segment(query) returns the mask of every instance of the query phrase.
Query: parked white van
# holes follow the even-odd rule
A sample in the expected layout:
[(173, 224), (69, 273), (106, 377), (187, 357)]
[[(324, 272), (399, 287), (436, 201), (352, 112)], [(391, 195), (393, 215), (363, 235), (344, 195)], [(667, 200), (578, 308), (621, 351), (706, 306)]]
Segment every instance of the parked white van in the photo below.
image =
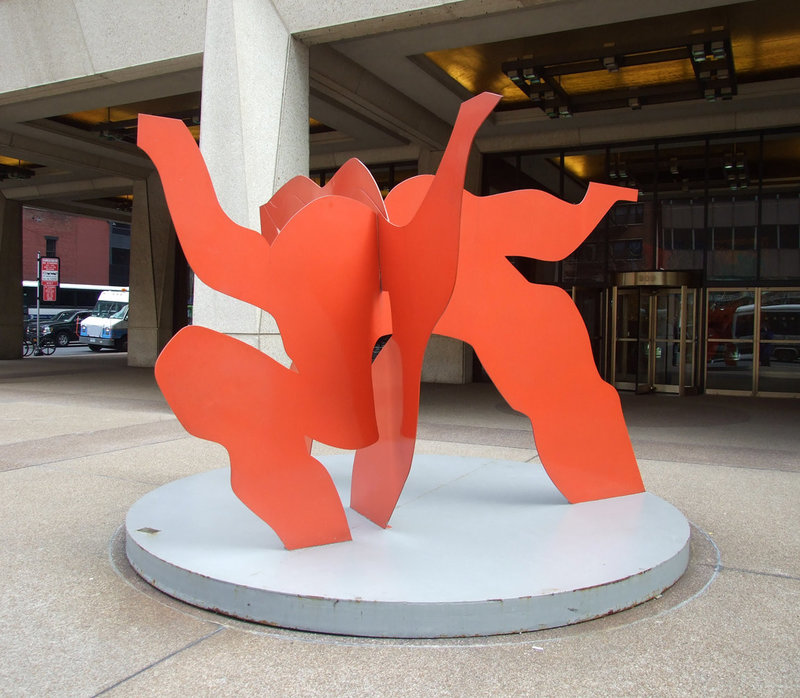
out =
[(107, 290), (101, 292), (92, 311), (92, 317), (109, 317), (117, 312), (129, 304), (129, 292), (126, 288), (122, 290)]
[(121, 351), (127, 351), (128, 315), (128, 291), (104, 291), (100, 295), (91, 316), (87, 317), (80, 323), (79, 340), (82, 344), (87, 344), (92, 351), (99, 351), (104, 347), (111, 348)]

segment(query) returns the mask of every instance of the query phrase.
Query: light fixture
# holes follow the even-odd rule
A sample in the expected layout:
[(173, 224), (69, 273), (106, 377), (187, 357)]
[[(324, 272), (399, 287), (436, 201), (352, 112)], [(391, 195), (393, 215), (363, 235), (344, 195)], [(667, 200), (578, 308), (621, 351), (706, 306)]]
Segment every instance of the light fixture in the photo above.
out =
[(614, 56), (607, 56), (602, 59), (603, 67), (609, 72), (618, 72), (619, 68), (619, 64), (617, 58)]
[(559, 117), (559, 104), (557, 103), (555, 93), (549, 90), (543, 94), (544, 104), (544, 110), (547, 116), (552, 119), (555, 119)]
[(530, 84), (541, 84), (542, 82), (541, 78), (536, 74), (534, 67), (530, 66), (522, 68), (522, 76), (524, 80)]
[(704, 62), (706, 59), (706, 52), (705, 45), (701, 43), (697, 43), (692, 45), (690, 50), (692, 60), (697, 63)]
[[(609, 41), (586, 49), (578, 61), (568, 53), (569, 48), (555, 45), (547, 49), (539, 45), (536, 55), (521, 54), (502, 63), (500, 67), (510, 83), (514, 85), (538, 108), (552, 118), (564, 117), (581, 112), (626, 108), (640, 110), (644, 104), (650, 105), (702, 99), (712, 102), (732, 99), (738, 91), (729, 28), (714, 25), (710, 29), (667, 37), (657, 44), (650, 36), (634, 37), (623, 47)], [(634, 90), (623, 90), (615, 81), (597, 80), (597, 86), (585, 90), (583, 81), (571, 80), (571, 76), (602, 72), (621, 73), (638, 66), (674, 63), (689, 59), (692, 69), (667, 84), (648, 84)], [(521, 95), (512, 90), (514, 101), (520, 100)]]
[(710, 47), (711, 49), (711, 53), (715, 59), (724, 59), (726, 56), (726, 52), (724, 42), (721, 40), (711, 41)]

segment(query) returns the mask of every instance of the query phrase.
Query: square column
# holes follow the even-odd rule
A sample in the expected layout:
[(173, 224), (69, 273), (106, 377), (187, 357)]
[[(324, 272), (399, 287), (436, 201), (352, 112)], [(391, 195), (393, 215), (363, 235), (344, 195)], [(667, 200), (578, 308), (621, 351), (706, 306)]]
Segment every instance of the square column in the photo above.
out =
[[(292, 37), (272, 3), (264, 0), (208, 0), (202, 98), (201, 148), (222, 208), (232, 220), (241, 225), (260, 231), (259, 207), (268, 201), (277, 189), (294, 176), (308, 173), (309, 151), (308, 100), (308, 49)], [(194, 298), (194, 323), (226, 333), (259, 348), (284, 364), (288, 363), (277, 325), (272, 316), (262, 310), (220, 294), (195, 279)]]
[(145, 180), (134, 182), (134, 199), (131, 238), (131, 265), (130, 276), (131, 298), (128, 339), (128, 366), (154, 367), (157, 356), (172, 336), (174, 324), (175, 266), (177, 238), (168, 210), (161, 182), (157, 174), (153, 173)]
[(18, 359), (22, 357), (23, 317), (22, 316), (23, 301), (22, 282), (22, 205), (18, 202), (8, 200), (0, 193), (0, 359)]

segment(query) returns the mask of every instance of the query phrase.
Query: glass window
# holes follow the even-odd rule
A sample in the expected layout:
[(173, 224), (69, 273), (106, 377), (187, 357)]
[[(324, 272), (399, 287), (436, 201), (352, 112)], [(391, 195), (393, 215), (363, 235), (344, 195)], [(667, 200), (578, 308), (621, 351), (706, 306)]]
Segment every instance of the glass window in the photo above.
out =
[(800, 197), (796, 194), (776, 194), (765, 196), (762, 203), (761, 222), (759, 229), (760, 261), (760, 274), (763, 279), (797, 279), (800, 275)]
[(519, 157), (519, 170), (517, 174), (515, 189), (541, 189), (559, 197), (563, 181), (560, 168), (560, 154), (524, 154)]
[(758, 388), (759, 392), (773, 392), (800, 393), (800, 289), (763, 289), (761, 293), (759, 340), (759, 369)]
[(761, 187), (763, 193), (796, 192), (800, 184), (800, 133), (765, 135), (763, 141), (763, 163)]
[(562, 280), (571, 285), (591, 285), (604, 284), (606, 280), (606, 271), (607, 265), (604, 253), (605, 245), (605, 233), (604, 226), (602, 222), (598, 227), (580, 247), (562, 262)]
[(752, 391), (753, 375), (753, 315), (755, 299), (754, 291), (747, 289), (723, 289), (708, 292), (706, 367), (706, 389), (721, 390)]
[(405, 163), (395, 164), (393, 174), (393, 186), (395, 186), (406, 179), (416, 176), (418, 173), (418, 166), (416, 162), (412, 162), (410, 163)]
[(603, 289), (597, 289), (577, 288), (574, 291), (574, 301), (586, 326), (590, 341), (595, 362), (598, 369), (602, 374), (603, 321), (604, 295)]
[(576, 252), (561, 264), (561, 284), (572, 285), (606, 283), (618, 272), (659, 269), (700, 271), (713, 284), (751, 286), (763, 279), (770, 283), (796, 283), (800, 278), (800, 132), (713, 137), (694, 140), (649, 142), (555, 151), (509, 153), (484, 156), (484, 195), (525, 187), (545, 190), (573, 204), (583, 199), (589, 181), (638, 189), (637, 203), (618, 202), (584, 244), (594, 249)]
[(615, 240), (610, 243), (610, 250), (612, 258), (617, 261), (634, 260), (640, 260), (643, 256), (643, 241), (640, 237), (635, 239)]
[(495, 155), (488, 155), (484, 157), (483, 168), (483, 195), (491, 195), (511, 191), (517, 189), (518, 169), (516, 155), (501, 156)]
[(710, 279), (723, 279), (754, 280), (756, 275), (755, 225), (757, 220), (758, 203), (755, 198), (740, 198), (732, 197), (713, 197), (709, 203), (709, 245), (707, 274)]
[(371, 166), (369, 169), (377, 184), (382, 196), (384, 197), (388, 194), (392, 187), (391, 173), (391, 169), (389, 165)]
[[(561, 154), (557, 157), (551, 157), (546, 168), (539, 167), (537, 179), (550, 191), (566, 201), (576, 204), (583, 200), (590, 182), (602, 182), (607, 181), (606, 148), (584, 150), (577, 152), (564, 153), (563, 160), (563, 175), (561, 171)], [(546, 172), (553, 173), (548, 177)], [(552, 186), (556, 181), (558, 186)]]
[(696, 270), (702, 269), (703, 261), (703, 251), (705, 244), (705, 207), (702, 200), (688, 199), (669, 200), (661, 201), (661, 232), (660, 249), (661, 266), (665, 269)]
[(612, 208), (609, 214), (610, 222), (614, 225), (641, 225), (644, 221), (644, 205), (637, 203), (619, 203)]

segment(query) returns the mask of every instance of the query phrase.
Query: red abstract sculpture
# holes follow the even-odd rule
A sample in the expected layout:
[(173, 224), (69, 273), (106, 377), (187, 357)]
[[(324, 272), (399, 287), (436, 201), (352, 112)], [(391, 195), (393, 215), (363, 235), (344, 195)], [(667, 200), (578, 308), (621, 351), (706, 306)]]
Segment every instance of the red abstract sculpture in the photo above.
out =
[[(570, 297), (559, 287), (529, 283), (507, 261), (506, 256), (524, 256), (547, 261), (561, 260), (579, 246), (616, 200), (637, 200), (637, 191), (592, 183), (582, 203), (572, 206), (542, 191), (526, 190), (479, 198), (464, 191), (457, 279), (450, 301), (434, 332), (466, 341), (475, 349), (485, 369), (510, 405), (531, 418), (538, 454), (553, 483), (572, 503), (644, 491), (616, 391), (597, 374), (585, 325)], [(399, 420), (380, 420), (380, 416), (393, 410), (391, 393), (378, 390), (389, 377), (382, 375), (383, 368), (377, 360), (373, 367), (380, 436), (377, 444), (356, 454), (351, 505), (377, 523), (386, 524), (401, 490), (384, 495), (387, 503), (379, 513), (375, 509), (383, 499), (375, 497), (364, 507), (365, 491), (387, 490), (396, 479), (388, 447), (371, 463), (360, 467), (362, 454), (402, 439), (404, 427)], [(415, 211), (430, 185), (430, 177), (423, 176), (404, 181), (388, 195), (386, 204), (391, 218), (396, 211)]]
[[(574, 207), (541, 192), (525, 191), (479, 199), (462, 191), (471, 139), (500, 97), (484, 93), (463, 104), (437, 174), (405, 181), (384, 200), (366, 167), (352, 159), (322, 188), (303, 176), (290, 180), (260, 209), (262, 233), (234, 224), (220, 208), (204, 161), (191, 135), (180, 121), (141, 115), (138, 142), (156, 164), (184, 253), (196, 274), (211, 287), (270, 312), (276, 320), (293, 367), (287, 368), (245, 343), (203, 327), (184, 328), (170, 341), (156, 363), (156, 378), (169, 404), (189, 433), (223, 444), (230, 454), (232, 491), (271, 527), (289, 549), (351, 539), (344, 510), (328, 472), (310, 453), (311, 438), (355, 452), (350, 506), (381, 526), (386, 526), (408, 475), (414, 452), (422, 363), (428, 339), (434, 330), (470, 342), (511, 405), (531, 416), (538, 451), (550, 477), (570, 502), (635, 493), (643, 489), (615, 391), (597, 376), (585, 328), (570, 298), (557, 288), (526, 283), (504, 257), (516, 254), (559, 260), (580, 244), (615, 200), (636, 198), (630, 190), (592, 184), (583, 203)], [(384, 334), (392, 336), (371, 365), (374, 342)], [(573, 399), (567, 385), (579, 385), (580, 397)]]

